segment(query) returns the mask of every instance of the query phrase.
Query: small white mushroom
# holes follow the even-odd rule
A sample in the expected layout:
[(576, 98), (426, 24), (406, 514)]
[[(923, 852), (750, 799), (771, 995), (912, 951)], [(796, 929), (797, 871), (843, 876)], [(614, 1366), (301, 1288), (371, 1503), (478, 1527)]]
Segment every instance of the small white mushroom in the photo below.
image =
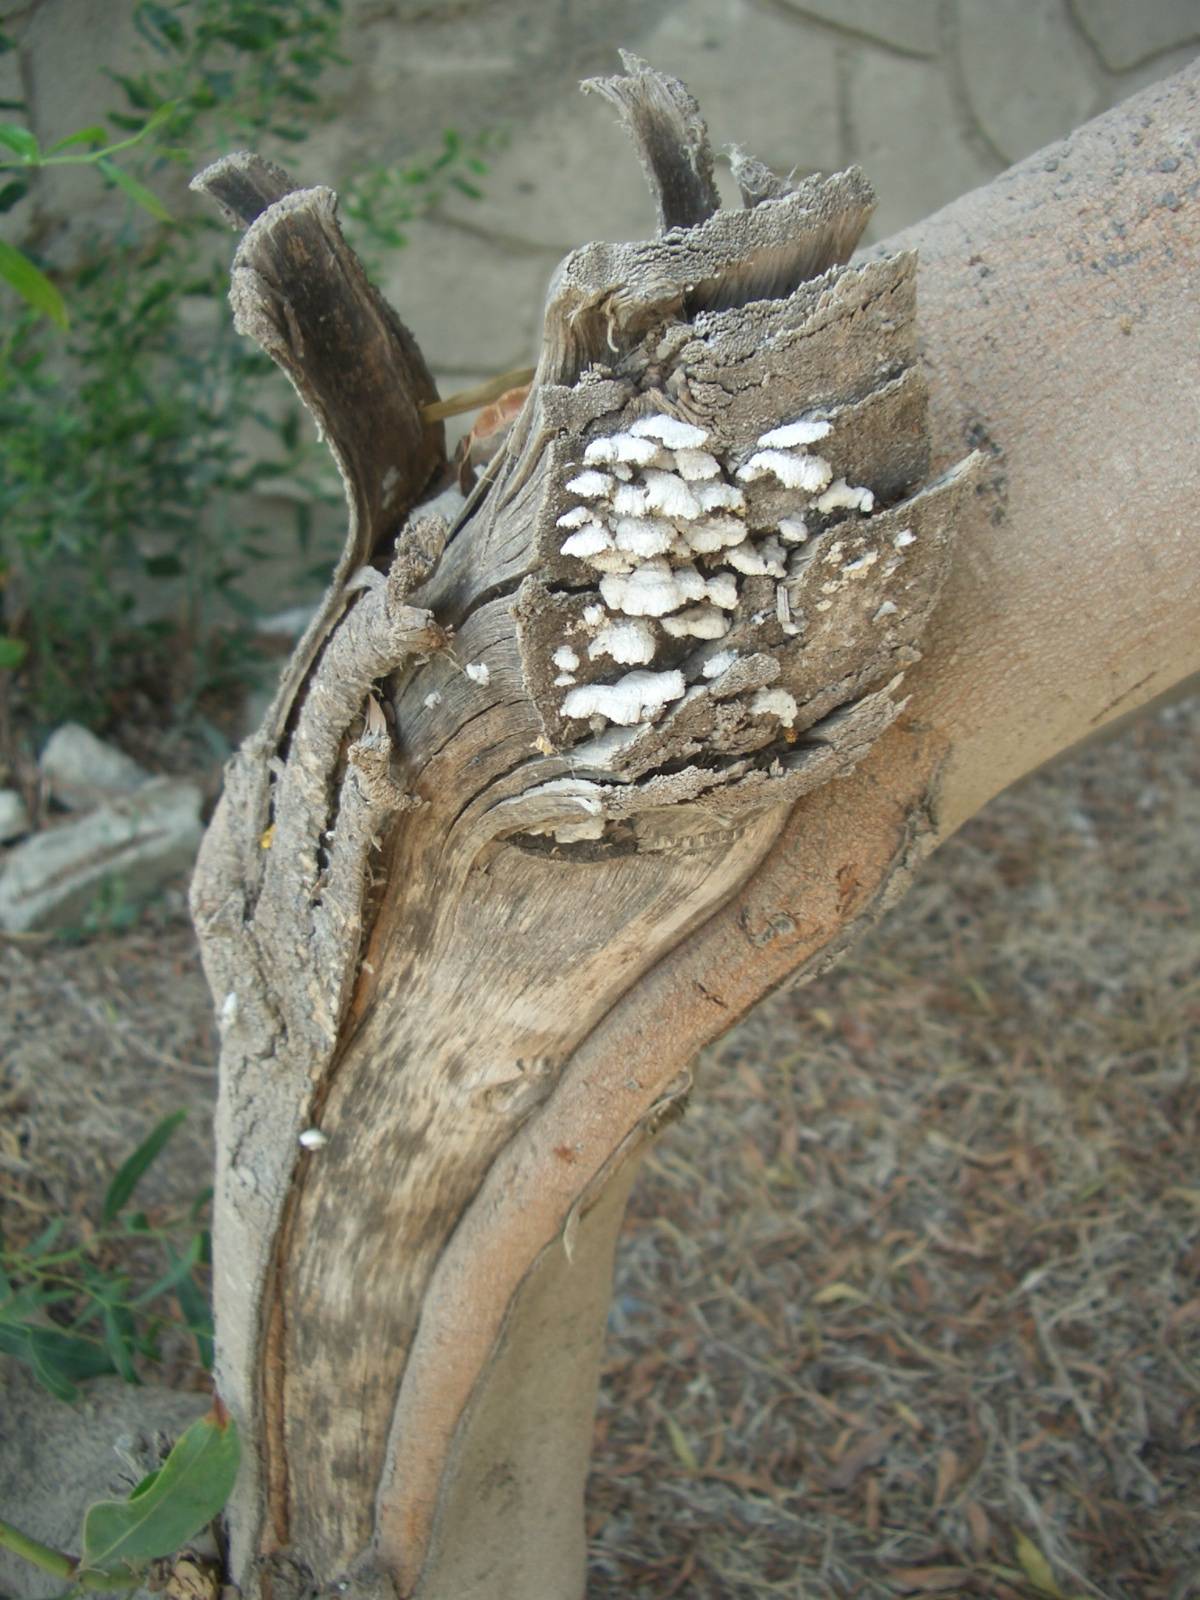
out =
[(729, 550), (725, 558), (730, 566), (741, 573), (752, 576), (765, 575), (767, 570), (763, 556), (754, 544), (745, 544)]
[(594, 684), (577, 686), (569, 691), (564, 700), (562, 710), (564, 717), (587, 718), (596, 714), (622, 726), (629, 726), (655, 716), (670, 702), (683, 696), (685, 689), (682, 673), (678, 669), (659, 673), (638, 671), (627, 674), (612, 684)]
[(777, 688), (759, 689), (754, 695), (750, 704), (750, 715), (772, 715), (778, 718), (780, 722), (789, 727), (793, 725), (798, 712), (797, 701), (788, 691)]
[(473, 662), (466, 665), (465, 672), (470, 679), (481, 686), (486, 686), (490, 679), (490, 668), (483, 662)]
[(803, 543), (808, 537), (808, 529), (802, 516), (791, 515), (780, 519), (778, 526), (779, 532), (784, 541), (791, 544)]
[(585, 506), (576, 506), (556, 519), (556, 526), (571, 529), (578, 529), (593, 519), (595, 514), (592, 508)]
[(313, 1151), (323, 1148), (329, 1143), (329, 1136), (321, 1130), (314, 1127), (310, 1127), (303, 1130), (298, 1137), (298, 1141), (305, 1149)]
[(757, 440), (758, 446), (769, 449), (785, 449), (812, 444), (826, 437), (831, 431), (831, 424), (824, 420), (798, 419), (791, 423), (783, 425), (766, 433)]
[(648, 507), (675, 518), (692, 519), (700, 516), (702, 508), (692, 491), (676, 474), (658, 469), (647, 469), (644, 475), (646, 502)]
[(595, 571), (608, 574), (626, 575), (632, 572), (636, 565), (636, 558), (628, 552), (611, 549), (604, 549), (587, 558), (589, 564)]
[(738, 600), (737, 582), (732, 573), (722, 572), (709, 579), (705, 585), (705, 597), (715, 605), (725, 610), (731, 610), (736, 607)]
[(736, 650), (724, 650), (716, 653), (708, 658), (704, 663), (702, 669), (703, 676), (707, 679), (715, 679), (725, 672), (738, 658)]
[(874, 507), (874, 494), (869, 488), (848, 485), (845, 479), (836, 479), (816, 502), (817, 510), (823, 512), (844, 508), (860, 510), (868, 514)]
[(594, 499), (606, 497), (611, 493), (614, 487), (614, 479), (609, 474), (593, 470), (586, 470), (567, 482), (566, 487), (570, 492), (575, 493), (586, 499)]
[(660, 518), (618, 517), (613, 526), (616, 548), (643, 557), (651, 557), (664, 554), (670, 549), (676, 535), (672, 524)]
[(589, 645), (588, 654), (592, 660), (605, 654), (620, 664), (631, 665), (647, 664), (654, 658), (657, 642), (652, 626), (639, 618), (609, 622)]
[(435, 690), (426, 695), (423, 701), (424, 708), (428, 710), (432, 710), (442, 703), (442, 696), (440, 692)]
[(652, 440), (638, 437), (630, 433), (619, 433), (609, 437), (593, 440), (585, 449), (583, 461), (589, 465), (598, 462), (626, 462), (642, 466), (649, 464), (658, 455), (658, 447)]
[(786, 487), (816, 494), (829, 483), (832, 472), (831, 465), (821, 457), (787, 453), (776, 450), (763, 450), (755, 453), (737, 471), (737, 478), (750, 483), (770, 473)]
[(621, 484), (616, 489), (612, 502), (614, 512), (620, 515), (638, 516), (644, 514), (649, 507), (645, 488), (634, 484)]
[(717, 509), (743, 510), (745, 506), (744, 492), (735, 485), (721, 481), (697, 484), (692, 491), (703, 511), (709, 511)]
[(641, 418), (631, 424), (628, 431), (636, 436), (654, 438), (672, 449), (697, 448), (704, 444), (708, 436), (707, 431), (665, 414), (658, 414)]
[(739, 544), (745, 539), (748, 531), (745, 523), (732, 516), (719, 514), (709, 516), (689, 524), (680, 530), (681, 537), (691, 551), (700, 554), (708, 554), (727, 547)]
[(689, 481), (714, 479), (720, 474), (720, 465), (717, 459), (707, 451), (692, 449), (680, 449), (675, 452), (674, 459), (675, 469), (682, 478)]
[(703, 639), (720, 639), (729, 631), (730, 620), (722, 611), (711, 605), (699, 605), (687, 608), (681, 612), (664, 618), (663, 627), (673, 637), (693, 637)]
[(555, 686), (562, 687), (573, 686), (577, 680), (575, 674), (568, 672), (560, 672), (553, 680)]
[(579, 667), (579, 655), (568, 645), (564, 644), (557, 647), (554, 652), (552, 658), (554, 665), (564, 672), (573, 672)]
[(606, 614), (604, 608), (594, 603), (585, 606), (583, 613), (583, 622), (588, 627), (596, 627), (605, 621)]
[(598, 522), (591, 522), (585, 527), (567, 537), (560, 547), (563, 555), (586, 559), (600, 552), (612, 548), (612, 540), (606, 530)]

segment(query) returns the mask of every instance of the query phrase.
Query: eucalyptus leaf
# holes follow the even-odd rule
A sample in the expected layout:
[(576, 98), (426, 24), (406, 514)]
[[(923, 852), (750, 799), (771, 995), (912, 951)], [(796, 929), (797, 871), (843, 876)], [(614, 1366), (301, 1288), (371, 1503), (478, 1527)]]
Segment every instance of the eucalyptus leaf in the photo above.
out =
[(233, 1420), (218, 1402), (209, 1414), (193, 1423), (176, 1443), (162, 1467), (127, 1500), (98, 1502), (87, 1509), (83, 1523), (80, 1580), (86, 1584), (88, 1572), (113, 1576), (142, 1569), (149, 1562), (175, 1552), (220, 1512), (233, 1488), (239, 1461), (239, 1441)]

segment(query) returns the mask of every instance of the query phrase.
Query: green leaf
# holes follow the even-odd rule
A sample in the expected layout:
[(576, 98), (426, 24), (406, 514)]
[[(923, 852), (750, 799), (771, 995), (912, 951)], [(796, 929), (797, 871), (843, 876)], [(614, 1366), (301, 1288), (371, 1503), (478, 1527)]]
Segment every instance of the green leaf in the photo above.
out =
[[(214, 1332), (212, 1314), (208, 1299), (191, 1275), (186, 1275), (177, 1283), (175, 1292), (185, 1324), (195, 1339), (200, 1362), (206, 1371), (211, 1371), (214, 1357)], [(176, 1259), (173, 1252), (168, 1249), (168, 1255), (172, 1262)]]
[(111, 1373), (114, 1369), (109, 1353), (97, 1342), (56, 1329), (27, 1323), (15, 1326), (0, 1318), (0, 1351), (29, 1363), (44, 1386), (62, 1400), (72, 1404), (79, 1396), (73, 1381)]
[(88, 1508), (83, 1523), (80, 1579), (85, 1582), (88, 1571), (109, 1575), (139, 1570), (152, 1560), (174, 1553), (219, 1513), (232, 1491), (239, 1462), (239, 1443), (235, 1424), (218, 1401), (211, 1412), (191, 1425), (178, 1440), (160, 1470), (127, 1501), (101, 1501)]
[(69, 326), (69, 318), (65, 302), (59, 290), (24, 254), (0, 239), (0, 279), (4, 280), (36, 310), (47, 316), (64, 330)]
[(103, 1323), (106, 1348), (115, 1370), (127, 1384), (135, 1385), (140, 1382), (134, 1365), (132, 1352), (136, 1341), (136, 1333), (132, 1316), (127, 1308), (105, 1303), (103, 1309)]
[(1015, 1549), (1017, 1558), (1029, 1582), (1038, 1593), (1054, 1600), (1063, 1600), (1062, 1592), (1055, 1579), (1049, 1562), (1040, 1549), (1024, 1533), (1017, 1533)]
[(14, 123), (0, 123), (0, 143), (30, 163), (36, 163), (39, 158), (39, 146), (36, 136), (28, 129)]
[(0, 187), (0, 213), (5, 213), (10, 210), (28, 193), (28, 182), (21, 178), (15, 178)]
[(139, 1309), (160, 1296), (175, 1288), (182, 1279), (190, 1274), (193, 1268), (200, 1261), (202, 1250), (202, 1237), (198, 1232), (190, 1241), (187, 1249), (182, 1256), (174, 1258), (168, 1271), (149, 1288), (138, 1295), (131, 1303), (134, 1308)]
[(186, 1117), (186, 1110), (180, 1110), (163, 1119), (122, 1165), (113, 1179), (105, 1195), (101, 1212), (102, 1222), (111, 1223), (131, 1196), (141, 1178), (160, 1153), (176, 1129)]
[(168, 222), (173, 220), (170, 214), (155, 195), (129, 173), (106, 157), (102, 157), (95, 163), (100, 170), (135, 202), (158, 220)]
[(0, 669), (14, 670), (22, 664), (28, 652), (28, 644), (24, 641), (8, 636), (0, 635)]
[(96, 124), (82, 129), (58, 141), (47, 149), (46, 155), (51, 155), (80, 144), (103, 144), (107, 138), (107, 131), (102, 125)]

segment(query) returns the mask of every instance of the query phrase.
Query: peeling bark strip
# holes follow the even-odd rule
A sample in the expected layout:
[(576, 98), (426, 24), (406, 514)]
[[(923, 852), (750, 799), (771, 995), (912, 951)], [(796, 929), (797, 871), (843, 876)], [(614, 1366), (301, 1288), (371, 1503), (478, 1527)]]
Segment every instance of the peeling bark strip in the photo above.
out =
[[(194, 882), (194, 910), (222, 1028), (215, 1274), (221, 1391), (245, 1432), (244, 1475), (229, 1512), (232, 1576), (245, 1593), (562, 1598), (583, 1581), (579, 1508), (601, 1315), (621, 1194), (639, 1152), (687, 1091), (689, 1055), (790, 972), (819, 970), (897, 893), (918, 860), (985, 795), (1067, 741), (1096, 708), (1079, 684), (1065, 713), (1061, 663), (1082, 650), (1106, 705), (1169, 676), (1164, 650), (1195, 660), (1145, 591), (1153, 565), (1125, 545), (1046, 548), (1058, 463), (1044, 460), (1014, 554), (977, 499), (948, 349), (1000, 344), (942, 248), (938, 327), (925, 337), (942, 417), (931, 482), (926, 385), (915, 360), (913, 255), (847, 263), (872, 201), (859, 172), (791, 185), (738, 158), (744, 211), (707, 213), (707, 138), (687, 91), (635, 62), (610, 86), (652, 175), (666, 231), (654, 242), (576, 250), (551, 284), (538, 377), (501, 457), (465, 506), (442, 490), (440, 437), (417, 424), (433, 390), (410, 338), (378, 301), (338, 236), (328, 190), (297, 191), (247, 158), (210, 187), (252, 224), (235, 262), (235, 304), (321, 418), (347, 479), (349, 542), (316, 628), (302, 644), (263, 730), (238, 752)], [(1136, 366), (1088, 310), (1085, 349), (1110, 352), (1064, 421), (1049, 413), (1027, 434), (1029, 350), (996, 426), (1020, 454), (1061, 450), (1126, 368), (1139, 373), (1138, 407), (1170, 362)], [(1123, 595), (1119, 660), (1060, 624), (1065, 559), (1077, 584)], [(1195, 501), (1173, 450), (1145, 492), (1171, 527)], [(1189, 257), (1181, 219), (1130, 219), (1153, 260)], [(1009, 205), (987, 213), (991, 235), (1028, 262), (1025, 220)], [(936, 614), (956, 533), (974, 539)], [(1167, 393), (1156, 422), (1168, 440), (1184, 401)], [(1099, 501), (1099, 529), (1120, 524), (1112, 499)], [(1062, 478), (1075, 519), (1081, 474)]]

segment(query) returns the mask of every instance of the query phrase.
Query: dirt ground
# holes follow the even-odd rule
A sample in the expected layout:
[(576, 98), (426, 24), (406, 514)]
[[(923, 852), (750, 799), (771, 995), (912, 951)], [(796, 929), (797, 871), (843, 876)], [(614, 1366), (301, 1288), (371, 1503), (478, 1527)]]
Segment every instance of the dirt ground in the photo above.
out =
[[(840, 968), (816, 984), (774, 997), (705, 1056), (689, 1115), (667, 1135), (636, 1193), (619, 1267), (589, 1500), (593, 1598), (958, 1595), (1163, 1600), (1200, 1596), (1200, 1117), (1195, 1057), (1200, 1030), (1200, 700), (1165, 710), (1003, 796), (935, 857), (904, 904)], [(77, 945), (0, 941), (0, 1216), (9, 1242), (27, 1239), (58, 1211), (87, 1219), (114, 1168), (161, 1116), (185, 1104), (193, 1113), (146, 1185), (147, 1204), (196, 1195), (208, 1179), (215, 1054), (209, 1004), (177, 892), (126, 933)], [(203, 1381), (198, 1369), (178, 1360), (168, 1376), (182, 1388)]]

